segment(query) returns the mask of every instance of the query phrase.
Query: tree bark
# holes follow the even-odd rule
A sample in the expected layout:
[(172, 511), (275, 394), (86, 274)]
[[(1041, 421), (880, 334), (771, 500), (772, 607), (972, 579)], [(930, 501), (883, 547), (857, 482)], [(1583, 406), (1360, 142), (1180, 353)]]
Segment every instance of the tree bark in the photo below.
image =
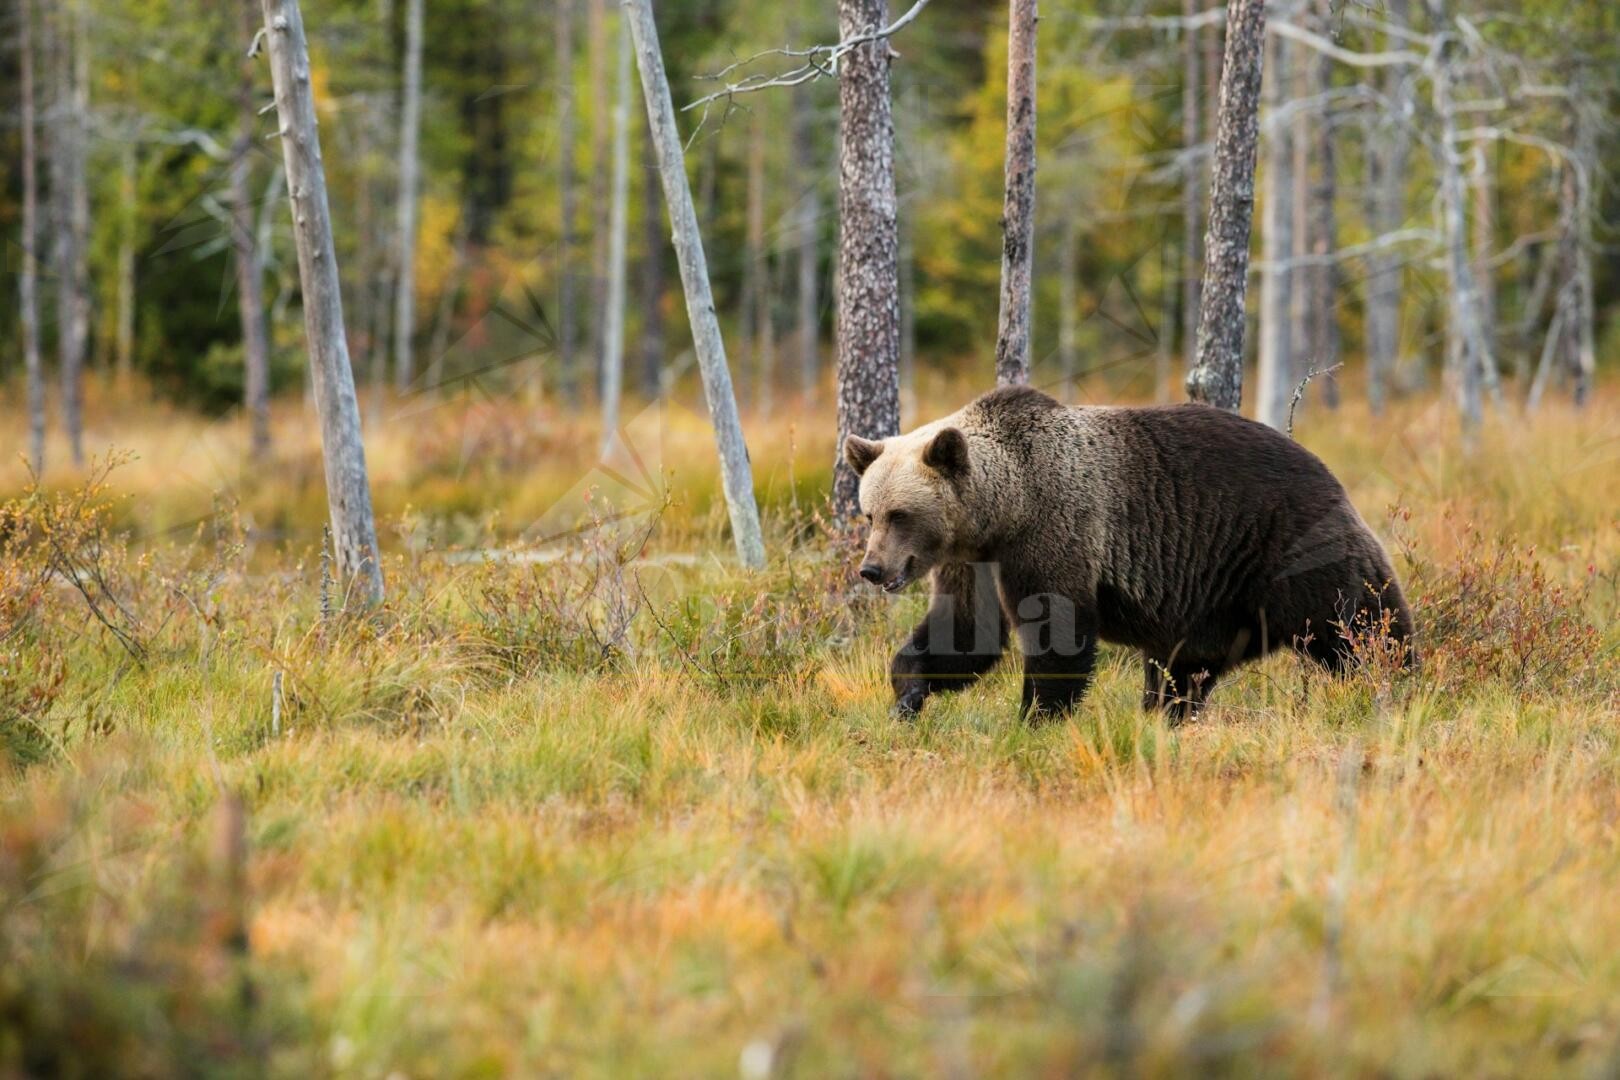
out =
[[(1202, 141), (1202, 99), (1204, 90), (1200, 75), (1201, 47), (1198, 31), (1188, 30), (1183, 44), (1182, 127), (1181, 138), (1185, 164), (1182, 189), (1183, 242), (1182, 247), (1182, 276), (1183, 353), (1189, 362), (1195, 352), (1203, 265), (1203, 165), (1193, 157)], [(1201, 0), (1183, 0), (1183, 15), (1190, 18), (1197, 14)], [(1164, 393), (1167, 387), (1160, 385), (1155, 393)]]
[(135, 246), (138, 220), (137, 192), (139, 131), (137, 125), (127, 132), (120, 154), (117, 277), (117, 295), (116, 318), (113, 340), (116, 385), (121, 389), (128, 389), (132, 375), (135, 328), (136, 270)]
[[(1304, 355), (1308, 369), (1325, 372), (1338, 365), (1342, 346), (1338, 317), (1340, 267), (1329, 258), (1338, 250), (1336, 120), (1331, 105), (1324, 103), (1306, 142), (1309, 156), (1313, 158), (1317, 173), (1307, 189), (1309, 193), (1306, 237), (1313, 260), (1307, 271), (1306, 347)], [(1325, 95), (1331, 87), (1329, 58), (1313, 52), (1308, 66), (1309, 92), (1317, 96)], [(1332, 408), (1339, 406), (1338, 380), (1331, 373), (1317, 380), (1323, 403)], [(1317, 28), (1332, 34), (1332, 0), (1318, 0)]]
[(365, 602), (381, 603), (384, 587), (352, 370), (345, 336), (342, 302), (304, 27), (297, 0), (262, 0), (281, 142), (293, 217), (315, 401), (320, 424), (332, 532), (340, 573), (357, 584)]
[(1476, 143), (1471, 154), (1468, 183), (1472, 212), (1471, 217), (1474, 278), (1479, 291), (1479, 306), (1484, 320), (1483, 329), (1494, 356), (1498, 330), (1496, 282), (1492, 259), (1496, 246), (1495, 182), (1489, 159), (1492, 146)]
[(63, 418), (73, 464), (83, 464), (82, 427), (82, 371), (88, 346), (90, 306), (88, 262), (89, 209), (86, 151), (88, 106), (88, 26), (82, 0), (72, 0), (57, 7), (58, 21), (54, 38), (56, 96), (51, 158), (52, 194), (56, 215), (54, 258), (58, 284), (58, 346)]
[(1197, 343), (1197, 361), (1186, 381), (1190, 399), (1236, 411), (1241, 404), (1245, 304), (1254, 195), (1254, 172), (1257, 149), (1259, 98), (1262, 78), (1265, 14), (1264, 0), (1233, 0), (1228, 4), (1219, 114), (1211, 172), (1209, 224), (1204, 243), (1205, 259)]
[(1292, 128), (1279, 115), (1289, 97), (1291, 46), (1287, 40), (1275, 35), (1270, 39), (1271, 67), (1264, 90), (1267, 119), (1263, 173), (1265, 199), (1262, 206), (1262, 260), (1258, 350), (1256, 418), (1279, 430), (1284, 429), (1296, 377), (1293, 355), (1295, 222), (1295, 165)]
[[(1413, 110), (1411, 75), (1404, 67), (1387, 67), (1382, 88), (1385, 96), (1393, 103), (1396, 116), (1380, 118), (1374, 141), (1367, 152), (1369, 198), (1368, 217), (1374, 238), (1399, 230), (1406, 213), (1405, 198), (1411, 139), (1407, 125)], [(1375, 414), (1383, 411), (1390, 378), (1396, 366), (1400, 341), (1400, 311), (1404, 272), (1400, 255), (1388, 248), (1370, 253), (1367, 264), (1366, 335), (1366, 375), (1369, 406)], [(1385, 18), (1394, 26), (1405, 26), (1409, 16), (1409, 0), (1386, 0)]]
[(573, 86), (573, 31), (576, 0), (556, 0), (555, 27), (555, 62), (557, 70), (558, 144), (558, 187), (560, 211), (558, 250), (558, 381), (566, 399), (577, 404), (580, 396), (576, 368), (577, 315), (576, 284), (573, 255), (576, 244), (575, 131), (576, 113)]
[(608, 283), (604, 324), (602, 395), (603, 455), (610, 450), (618, 434), (623, 380), (627, 283), (626, 279), (629, 187), (629, 116), (631, 91), (630, 70), (631, 53), (629, 32), (622, 22), (619, 29), (613, 115), (611, 204), (609, 230)]
[(1574, 405), (1582, 407), (1589, 403), (1595, 376), (1595, 306), (1591, 260), (1593, 208), (1592, 178), (1600, 166), (1595, 134), (1600, 121), (1591, 114), (1594, 102), (1603, 100), (1589, 91), (1583, 78), (1575, 96), (1574, 123), (1574, 162), (1569, 169), (1574, 183), (1574, 250), (1572, 315), (1575, 321), (1572, 373)]
[(661, 180), (671, 224), (693, 338), (720, 459), (723, 487), (740, 562), (751, 568), (763, 567), (766, 556), (752, 483), (751, 470), (714, 305), (703, 247), (684, 162), (683, 145), (679, 134), (650, 0), (624, 0), (622, 10), (629, 20), (651, 132), (656, 146)]
[[(838, 520), (849, 523), (859, 515), (858, 478), (843, 457), (842, 445), (850, 433), (877, 440), (899, 432), (899, 334), (898, 213), (894, 168), (894, 126), (890, 88), (890, 45), (882, 39), (852, 49), (839, 66), (840, 130), (839, 163), (839, 243), (837, 353), (837, 445), (834, 470), (833, 511)], [(840, 41), (880, 29), (887, 24), (887, 0), (838, 0)]]
[(1448, 22), (1441, 0), (1428, 0), (1432, 20), (1443, 33), (1431, 58), (1434, 108), (1441, 125), (1439, 152), (1441, 177), (1440, 209), (1445, 247), (1448, 284), (1447, 342), (1448, 370), (1465, 432), (1471, 435), (1482, 421), (1482, 392), (1488, 367), (1494, 372), (1469, 251), (1465, 189), (1457, 143), (1457, 125), (1453, 99), (1454, 67), (1451, 53), (1457, 42), (1445, 29)]
[[(258, 121), (254, 93), (254, 68), (252, 58), (242, 56), (237, 94), (238, 132), (232, 155), (230, 175), (232, 238), (243, 346), (245, 405), (250, 427), (250, 457), (261, 458), (270, 450), (269, 403), (269, 350), (264, 308), (260, 254), (258, 250), (251, 190), (251, 159), (256, 149)], [(237, 0), (239, 18), (236, 27), (243, 42), (251, 41), (258, 27), (261, 14), (259, 0)]]
[(1036, 186), (1036, 71), (1038, 0), (1009, 0), (1007, 119), (1000, 306), (996, 352), (997, 385), (1022, 385), (1029, 381), (1032, 313), (1032, 280)]
[(642, 142), (643, 190), (643, 254), (640, 273), (640, 283), (642, 320), (640, 345), (641, 361), (641, 394), (648, 402), (656, 400), (662, 391), (662, 371), (666, 346), (663, 307), (666, 237), (662, 199), (659, 190), (657, 154), (649, 127)]
[(601, 384), (606, 374), (605, 338), (608, 315), (606, 304), (610, 234), (610, 144), (611, 109), (607, 86), (607, 49), (606, 0), (587, 0), (587, 75), (590, 106), (590, 146), (591, 160), (590, 205), (591, 233), (590, 346), (599, 394), (605, 392)]
[(27, 402), (29, 421), (29, 465), (37, 477), (44, 472), (45, 392), (39, 336), (38, 272), (38, 168), (36, 95), (34, 74), (33, 15), (34, 0), (20, 0), (19, 52), (20, 112), (22, 155), (22, 265), (19, 277), (19, 302), (27, 385)]
[(814, 145), (815, 130), (811, 92), (808, 83), (793, 90), (794, 166), (800, 183), (804, 185), (797, 209), (797, 311), (798, 359), (802, 395), (808, 400), (814, 399), (820, 379), (819, 334), (819, 292), (820, 172)]
[(414, 342), (415, 318), (415, 269), (419, 196), (419, 140), (422, 84), (424, 0), (407, 0), (405, 58), (403, 79), (399, 157), (399, 196), (397, 226), (398, 275), (396, 288), (394, 333), (396, 390), (402, 394), (410, 389), (415, 379)]

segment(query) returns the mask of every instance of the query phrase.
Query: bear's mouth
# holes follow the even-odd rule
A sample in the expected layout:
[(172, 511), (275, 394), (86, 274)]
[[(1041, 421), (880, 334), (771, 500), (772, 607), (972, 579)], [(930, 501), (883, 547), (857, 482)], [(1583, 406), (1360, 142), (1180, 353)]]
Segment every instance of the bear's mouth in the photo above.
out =
[(894, 593), (901, 589), (911, 581), (911, 570), (914, 563), (914, 557), (908, 557), (907, 561), (899, 572), (892, 578), (880, 584), (882, 591), (886, 593)]

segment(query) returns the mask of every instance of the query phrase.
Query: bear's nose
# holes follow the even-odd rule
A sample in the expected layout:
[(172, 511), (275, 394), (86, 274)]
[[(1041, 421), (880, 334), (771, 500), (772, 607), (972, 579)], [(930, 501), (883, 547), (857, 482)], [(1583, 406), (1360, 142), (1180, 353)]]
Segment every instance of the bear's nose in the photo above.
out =
[(882, 569), (878, 564), (871, 562), (867, 562), (859, 569), (859, 576), (869, 582), (875, 584), (879, 582), (883, 576)]

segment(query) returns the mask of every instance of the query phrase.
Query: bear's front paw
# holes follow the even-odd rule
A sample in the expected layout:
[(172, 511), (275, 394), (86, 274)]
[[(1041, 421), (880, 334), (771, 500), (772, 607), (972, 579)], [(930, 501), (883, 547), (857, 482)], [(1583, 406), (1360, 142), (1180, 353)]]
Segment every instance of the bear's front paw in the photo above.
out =
[(890, 714), (898, 719), (913, 720), (919, 715), (927, 696), (927, 686), (915, 684), (897, 688), (896, 699)]

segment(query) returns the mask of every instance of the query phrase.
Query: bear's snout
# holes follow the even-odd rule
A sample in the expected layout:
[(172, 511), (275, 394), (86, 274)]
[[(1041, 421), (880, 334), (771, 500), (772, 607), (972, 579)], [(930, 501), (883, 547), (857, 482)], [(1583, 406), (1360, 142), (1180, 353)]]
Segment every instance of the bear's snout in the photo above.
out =
[(876, 584), (883, 579), (883, 571), (881, 566), (874, 562), (868, 561), (861, 566), (858, 572), (860, 577), (872, 584)]

